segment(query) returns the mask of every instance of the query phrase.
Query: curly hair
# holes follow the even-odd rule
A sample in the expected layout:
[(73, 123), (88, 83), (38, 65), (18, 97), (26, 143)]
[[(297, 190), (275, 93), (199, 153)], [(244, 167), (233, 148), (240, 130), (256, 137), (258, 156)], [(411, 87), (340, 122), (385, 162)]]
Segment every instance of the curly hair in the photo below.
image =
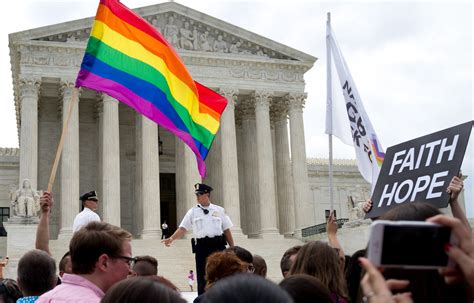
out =
[(206, 285), (206, 289), (209, 289), (214, 283), (223, 278), (233, 275), (237, 273), (242, 273), (247, 271), (247, 267), (234, 253), (230, 252), (216, 252), (212, 254), (207, 258), (205, 271), (207, 284)]

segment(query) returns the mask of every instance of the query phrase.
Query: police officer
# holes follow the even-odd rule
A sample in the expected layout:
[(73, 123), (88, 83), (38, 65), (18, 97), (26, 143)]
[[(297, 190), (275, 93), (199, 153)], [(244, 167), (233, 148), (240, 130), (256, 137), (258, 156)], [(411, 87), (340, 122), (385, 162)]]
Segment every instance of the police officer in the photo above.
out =
[(89, 222), (96, 221), (101, 222), (99, 215), (95, 212), (98, 208), (98, 204), (99, 200), (96, 191), (93, 190), (82, 195), (80, 199), (82, 202), (82, 206), (83, 210), (78, 214), (76, 216), (74, 220), (73, 227), (73, 232), (77, 231), (82, 227), (88, 224)]
[(172, 236), (161, 241), (168, 247), (173, 241), (184, 236), (186, 232), (192, 228), (195, 239), (192, 239), (193, 252), (195, 253), (196, 268), (198, 291), (199, 296), (204, 292), (205, 282), (205, 272), (206, 258), (214, 252), (224, 250), (227, 242), (230, 246), (234, 246), (233, 238), (230, 229), (233, 225), (223, 208), (210, 202), (210, 193), (213, 189), (209, 185), (197, 183), (194, 187), (198, 205), (188, 210), (179, 227)]

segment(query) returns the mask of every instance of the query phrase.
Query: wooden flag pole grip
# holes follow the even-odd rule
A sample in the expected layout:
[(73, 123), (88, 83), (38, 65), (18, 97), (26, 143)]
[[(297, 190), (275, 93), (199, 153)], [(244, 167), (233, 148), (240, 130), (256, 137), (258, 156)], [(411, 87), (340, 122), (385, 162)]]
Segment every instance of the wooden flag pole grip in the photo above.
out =
[(61, 155), (64, 143), (65, 136), (66, 136), (69, 125), (69, 121), (73, 111), (74, 105), (77, 101), (78, 97), (78, 88), (75, 87), (73, 90), (72, 95), (67, 114), (66, 119), (63, 124), (63, 127), (55, 158), (52, 169), (47, 189), (48, 192), (52, 192), (52, 189), (54, 182), (57, 170), (57, 168)]

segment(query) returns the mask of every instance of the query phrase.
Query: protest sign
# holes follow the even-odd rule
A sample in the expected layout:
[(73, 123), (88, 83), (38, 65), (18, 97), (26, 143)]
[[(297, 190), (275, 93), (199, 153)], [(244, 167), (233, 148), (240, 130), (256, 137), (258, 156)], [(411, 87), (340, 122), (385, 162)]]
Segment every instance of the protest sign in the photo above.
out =
[(445, 192), (453, 176), (458, 175), (468, 143), (473, 121), (466, 123), (411, 140), (391, 147), (387, 149), (384, 162), (372, 196), (373, 208), (366, 216), (370, 218), (377, 217), (394, 207), (403, 203), (420, 202), (427, 202), (439, 208), (446, 207), (449, 201), (449, 195)]

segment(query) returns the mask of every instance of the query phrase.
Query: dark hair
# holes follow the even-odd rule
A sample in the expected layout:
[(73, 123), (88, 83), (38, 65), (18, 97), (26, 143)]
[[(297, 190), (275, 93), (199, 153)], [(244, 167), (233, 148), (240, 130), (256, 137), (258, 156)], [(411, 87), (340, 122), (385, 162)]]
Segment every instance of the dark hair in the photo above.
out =
[(255, 269), (254, 274), (260, 275), (261, 276), (265, 278), (267, 273), (267, 265), (265, 261), (261, 256), (257, 255), (253, 255), (253, 265)]
[(151, 275), (147, 276), (143, 276), (150, 279), (151, 279), (164, 285), (175, 291), (179, 292), (179, 288), (176, 286), (169, 280), (162, 276), (154, 275)]
[(242, 247), (238, 246), (232, 246), (227, 248), (223, 251), (228, 252), (232, 252), (241, 260), (248, 263), (253, 263), (253, 257), (251, 253), (246, 249)]
[(65, 273), (68, 261), (68, 256), (69, 258), (69, 263), (70, 261), (70, 253), (69, 251), (65, 253), (61, 259), (58, 266), (59, 267), (59, 271)]
[(318, 279), (312, 276), (305, 274), (296, 274), (285, 278), (285, 279), (280, 282), (279, 286), (288, 292), (293, 299), (295, 303), (312, 303), (316, 302), (321, 303), (331, 303), (333, 302), (329, 291)]
[(435, 207), (428, 203), (420, 202), (414, 202), (410, 203), (405, 203), (391, 209), (379, 217), (379, 219), (384, 220), (398, 221), (402, 220), (407, 221), (424, 221), (429, 218), (440, 214), (440, 211)]
[(25, 296), (38, 296), (54, 288), (57, 280), (56, 271), (56, 267), (55, 260), (50, 255), (43, 251), (35, 249), (27, 252), (20, 258), (17, 270), (17, 280), (22, 291)]
[(347, 298), (347, 289), (341, 266), (340, 267), (339, 256), (335, 249), (331, 247), (326, 243), (319, 241), (310, 241), (301, 248), (290, 270), (290, 275), (299, 273), (312, 275), (320, 280), (330, 292), (342, 297)]
[(360, 282), (362, 277), (362, 268), (359, 263), (358, 258), (366, 255), (366, 249), (356, 251), (349, 259), (349, 261), (345, 269), (345, 277), (348, 289), (348, 294), (351, 302), (357, 302), (358, 294), (360, 286)]
[(257, 275), (245, 273), (232, 276), (221, 280), (208, 290), (203, 297), (203, 303), (220, 303), (224, 302), (229, 303), (245, 303), (249, 302), (270, 303), (292, 303), (293, 301), (289, 294), (274, 283)]
[(0, 283), (0, 299), (4, 299), (3, 300), (4, 303), (15, 303), (19, 298), (23, 297), (23, 295), (16, 281), (11, 279), (2, 279)]
[(205, 270), (206, 284), (206, 289), (212, 287), (217, 281), (229, 276), (239, 273), (245, 272), (247, 268), (243, 262), (232, 252), (216, 252), (212, 254), (207, 258)]
[[(401, 279), (410, 280), (410, 285), (403, 291), (408, 291), (412, 293), (412, 298), (414, 302), (431, 302), (435, 303), (448, 302), (473, 302), (469, 298), (468, 292), (464, 284), (450, 285), (446, 284), (443, 277), (438, 274), (437, 270), (416, 270), (388, 268), (384, 271), (384, 276), (388, 279)], [(428, 218), (440, 214), (439, 210), (430, 204), (422, 202), (414, 202), (400, 205), (383, 214), (380, 219), (396, 221), (404, 220), (405, 221), (424, 221)]]
[(126, 241), (130, 241), (132, 237), (130, 233), (123, 229), (104, 222), (91, 222), (73, 234), (69, 247), (72, 265), (73, 274), (89, 274), (94, 272), (95, 264), (101, 255), (105, 254), (111, 257), (116, 257), (122, 255), (123, 243)]
[(296, 245), (298, 246), (294, 246), (285, 251), (281, 259), (280, 264), (280, 268), (283, 276), (285, 276), (285, 272), (289, 272), (290, 268), (291, 268), (292, 262), (290, 259), (292, 255), (296, 255), (301, 248), (303, 246), (299, 245)]
[(152, 279), (145, 277), (133, 277), (121, 281), (112, 286), (101, 300), (102, 303), (131, 303), (135, 302), (146, 303), (153, 303), (157, 302), (164, 303), (187, 303), (177, 292), (172, 290), (168, 287)]
[(135, 262), (133, 267), (133, 271), (139, 276), (142, 276), (157, 275), (158, 271), (158, 263), (157, 259), (151, 256), (146, 255), (144, 256), (139, 256), (135, 257)]

